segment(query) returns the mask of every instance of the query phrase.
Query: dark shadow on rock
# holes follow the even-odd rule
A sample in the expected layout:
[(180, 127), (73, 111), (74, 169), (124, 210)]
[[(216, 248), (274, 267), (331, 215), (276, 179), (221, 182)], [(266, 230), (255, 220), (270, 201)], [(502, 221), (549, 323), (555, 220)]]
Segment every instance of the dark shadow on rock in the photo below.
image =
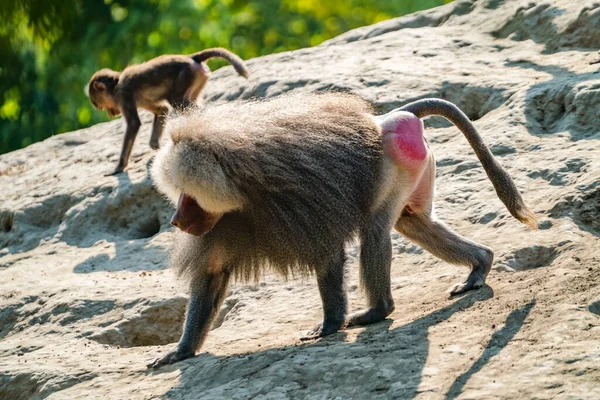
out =
[[(400, 327), (390, 329), (392, 321), (388, 320), (364, 328), (354, 343), (346, 343), (344, 331), (315, 342), (305, 342), (297, 346), (289, 346), (255, 353), (224, 357), (218, 357), (204, 352), (192, 359), (156, 370), (149, 370), (148, 374), (159, 374), (180, 369), (180, 384), (168, 391), (163, 397), (171, 399), (196, 396), (231, 398), (232, 390), (244, 393), (250, 398), (269, 393), (282, 386), (290, 387), (298, 398), (308, 394), (305, 389), (319, 387), (323, 398), (345, 397), (364, 398), (396, 398), (411, 399), (417, 395), (429, 349), (428, 332), (430, 328), (478, 302), (493, 298), (493, 290), (487, 286), (479, 290), (472, 292), (457, 300), (447, 306)], [(253, 378), (264, 370), (270, 375), (279, 375), (277, 383), (257, 386)], [(310, 367), (321, 362), (330, 362), (333, 370), (324, 374), (322, 370)], [(364, 383), (360, 392), (355, 391), (357, 381)], [(286, 392), (279, 392), (284, 398)]]
[(600, 83), (592, 80), (600, 80), (600, 68), (594, 72), (577, 74), (565, 68), (553, 65), (542, 66), (527, 60), (506, 62), (506, 66), (515, 68), (532, 69), (550, 74), (554, 78), (533, 85), (527, 90), (525, 105), (526, 127), (530, 134), (539, 137), (547, 137), (562, 132), (568, 132), (570, 140), (574, 141), (583, 140), (600, 140), (600, 133), (597, 122), (600, 118)]
[[(525, 113), (527, 130), (531, 135), (543, 138), (566, 132), (570, 141), (593, 140), (595, 144), (600, 138), (598, 123), (600, 119), (600, 67), (594, 72), (579, 74), (558, 66), (543, 66), (525, 60), (506, 63), (508, 67), (533, 69), (553, 75), (552, 79), (532, 85), (527, 91), (525, 101)], [(594, 182), (588, 185), (578, 185), (574, 193), (566, 196), (558, 202), (547, 212), (547, 216), (553, 218), (570, 218), (582, 230), (600, 237), (600, 221), (597, 217), (600, 213), (600, 183)], [(573, 184), (568, 180), (578, 173), (585, 173), (589, 167), (585, 161), (577, 158), (573, 158), (565, 161), (564, 167), (557, 170), (530, 171), (528, 175), (533, 179), (540, 177), (553, 186), (567, 186)]]
[(78, 264), (73, 268), (73, 272), (85, 274), (101, 271), (109, 272), (124, 271), (134, 272), (163, 270), (169, 268), (168, 255), (168, 251), (158, 246), (147, 245), (147, 241), (139, 241), (129, 242), (115, 242), (115, 255), (111, 257), (109, 254), (103, 253), (92, 256)]
[[(155, 190), (149, 176), (139, 183), (132, 183), (127, 173), (117, 174), (118, 182), (116, 189), (98, 193), (95, 201), (67, 218), (61, 239), (70, 245), (85, 248), (94, 246), (99, 239), (114, 243), (115, 254), (112, 258), (106, 253), (93, 256), (74, 267), (74, 273), (88, 273), (98, 271), (117, 271), (121, 270), (136, 271), (160, 270), (168, 268), (167, 251), (161, 247), (149, 245), (151, 238), (162, 231), (172, 229), (168, 223), (173, 207)], [(98, 231), (105, 233), (100, 237), (94, 232)], [(94, 230), (88, 236), (88, 229)], [(143, 251), (143, 257), (137, 256)]]
[[(428, 356), (430, 343), (428, 339), (429, 328), (452, 317), (455, 313), (465, 310), (478, 302), (493, 298), (493, 288), (486, 286), (479, 290), (466, 293), (451, 304), (416, 320), (406, 325), (390, 330), (381, 329), (378, 324), (366, 328), (358, 337), (356, 343), (364, 343), (370, 346), (375, 346), (375, 350), (371, 353), (374, 360), (389, 359), (389, 365), (395, 365), (396, 373), (390, 379), (382, 380), (375, 389), (375, 393), (388, 395), (394, 398), (412, 399), (420, 393), (418, 389), (421, 382), (423, 369)], [(377, 344), (386, 342), (385, 355), (376, 351)]]
[(0, 248), (5, 249), (1, 254), (17, 254), (32, 250), (45, 241), (62, 241), (71, 246), (82, 248), (92, 247), (100, 240), (117, 243), (150, 238), (162, 231), (171, 229), (168, 223), (173, 209), (164, 197), (155, 190), (149, 176), (140, 182), (132, 183), (127, 172), (117, 175), (118, 182), (117, 186), (106, 184), (98, 186), (85, 193), (63, 193), (48, 197), (37, 203), (30, 204), (19, 210), (0, 210)]
[(547, 216), (553, 218), (569, 218), (582, 230), (596, 236), (600, 237), (600, 220), (597, 215), (600, 215), (600, 182), (594, 182), (586, 186), (581, 185), (577, 187), (573, 194), (569, 194), (558, 202), (547, 212)]
[(82, 200), (82, 195), (66, 194), (59, 194), (54, 196), (50, 196), (37, 203), (30, 204), (21, 209), (15, 210), (0, 210), (0, 248), (6, 248), (9, 254), (16, 254), (29, 251), (37, 247), (42, 241), (51, 239), (57, 234), (60, 226), (65, 217), (65, 214), (69, 209)]
[[(430, 91), (422, 94), (416, 97), (395, 101), (387, 99), (383, 101), (373, 100), (373, 105), (377, 114), (384, 114), (403, 106), (411, 102), (428, 98), (437, 98), (449, 101), (453, 103), (467, 115), (471, 121), (476, 121), (505, 104), (510, 96), (510, 90), (502, 86), (486, 85), (478, 85), (468, 81), (460, 82), (443, 80), (437, 84), (437, 86)], [(426, 127), (439, 128), (445, 128), (454, 126), (451, 122), (440, 116), (430, 116), (423, 120)]]
[(481, 355), (466, 372), (457, 377), (448, 391), (446, 395), (447, 400), (454, 399), (460, 395), (464, 386), (472, 376), (478, 372), (495, 356), (501, 352), (520, 330), (531, 310), (537, 301), (533, 300), (516, 310), (511, 311), (506, 320), (503, 328), (493, 333), (487, 346)]
[(36, 295), (29, 296), (26, 296), (18, 300), (18, 302), (12, 304), (6, 305), (0, 309), (0, 341), (6, 336), (13, 331), (13, 327), (21, 321), (35, 314), (37, 310), (36, 307), (32, 306), (40, 297)]
[(589, 305), (588, 310), (592, 313), (598, 316), (600, 316), (600, 300), (594, 302)]
[(134, 347), (164, 345), (175, 342), (181, 337), (186, 307), (188, 302), (186, 297), (177, 296), (163, 299), (138, 299), (119, 305), (123, 311), (120, 315), (115, 318), (106, 320), (99, 329), (85, 331), (78, 337), (84, 337), (95, 342), (123, 348), (128, 347)]
[(544, 268), (550, 266), (559, 255), (561, 251), (555, 245), (551, 246), (544, 246), (534, 245), (521, 248), (516, 250), (511, 253), (506, 255), (503, 260), (503, 264), (505, 264), (516, 271), (523, 271), (540, 268)]
[(569, 50), (573, 48), (593, 50), (600, 48), (600, 38), (597, 34), (597, 28), (600, 23), (600, 8), (594, 5), (590, 8), (584, 7), (576, 18), (561, 32), (559, 32), (554, 20), (564, 14), (564, 10), (547, 2), (531, 2), (525, 7), (519, 7), (501, 28), (491, 33), (495, 38), (509, 38), (515, 41), (531, 40), (546, 47), (542, 53), (551, 54)]

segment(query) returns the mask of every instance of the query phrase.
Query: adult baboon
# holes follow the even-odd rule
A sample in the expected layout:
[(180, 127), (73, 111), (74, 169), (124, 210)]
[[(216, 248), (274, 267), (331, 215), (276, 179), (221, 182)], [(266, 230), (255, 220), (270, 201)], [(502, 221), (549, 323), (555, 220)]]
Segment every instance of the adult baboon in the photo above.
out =
[[(445, 261), (472, 267), (467, 280), (451, 289), (454, 295), (483, 285), (492, 263), (493, 253), (489, 248), (462, 237), (431, 216), (435, 173), (434, 158), (424, 138), (421, 117), (434, 114), (444, 116), (459, 127), (471, 144), (501, 199), (513, 216), (534, 228), (536, 224), (535, 216), (526, 206), (510, 177), (496, 161), (467, 117), (452, 103), (434, 99), (417, 101), (385, 115), (375, 117), (369, 104), (353, 95), (329, 93), (321, 94), (287, 95), (264, 101), (240, 102), (211, 106), (200, 112), (192, 112), (173, 121), (169, 126), (171, 141), (157, 155), (151, 171), (155, 184), (178, 206), (171, 223), (181, 229), (176, 239), (172, 262), (191, 281), (191, 294), (183, 335), (176, 350), (150, 365), (156, 367), (194, 356), (206, 335), (223, 300), (230, 276), (250, 279), (258, 277), (265, 267), (285, 275), (291, 272), (316, 275), (325, 317), (312, 332), (310, 338), (333, 334), (343, 326), (368, 324), (383, 320), (395, 309), (390, 286), (391, 245), (390, 232), (392, 227)], [(368, 308), (346, 317), (347, 301), (344, 286), (345, 244), (357, 235), (361, 241), (360, 264), (361, 283), (367, 294)]]

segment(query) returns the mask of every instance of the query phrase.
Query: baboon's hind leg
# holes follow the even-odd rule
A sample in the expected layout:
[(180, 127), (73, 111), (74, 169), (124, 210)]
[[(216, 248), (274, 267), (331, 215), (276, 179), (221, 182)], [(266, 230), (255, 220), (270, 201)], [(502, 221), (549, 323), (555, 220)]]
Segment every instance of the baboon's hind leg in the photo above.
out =
[(482, 287), (490, 270), (494, 256), (493, 251), (489, 248), (465, 238), (453, 231), (442, 222), (431, 217), (430, 213), (410, 213), (405, 210), (395, 225), (395, 229), (412, 241), (416, 243), (432, 254), (450, 263), (469, 266), (471, 271), (466, 280), (453, 286), (450, 290), (451, 295), (460, 294), (470, 290)]
[(360, 236), (361, 241), (360, 268), (361, 282), (366, 294), (369, 308), (351, 314), (347, 321), (347, 326), (364, 325), (375, 323), (383, 320), (394, 311), (394, 303), (391, 293), (391, 284), (390, 273), (392, 253), (389, 216), (383, 212), (373, 216), (371, 222), (361, 229)]

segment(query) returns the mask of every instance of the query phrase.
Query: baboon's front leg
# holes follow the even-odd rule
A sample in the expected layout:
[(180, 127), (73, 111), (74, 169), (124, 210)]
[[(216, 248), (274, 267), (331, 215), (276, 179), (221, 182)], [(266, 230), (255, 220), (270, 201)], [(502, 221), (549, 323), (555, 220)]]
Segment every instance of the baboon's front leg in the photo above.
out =
[(163, 357), (156, 360), (148, 365), (149, 368), (155, 368), (189, 358), (194, 357), (196, 352), (200, 347), (212, 325), (212, 322), (218, 311), (224, 299), (230, 276), (230, 272), (220, 272), (212, 274), (206, 274), (198, 278), (192, 283), (191, 294), (188, 306), (183, 334), (175, 351), (169, 353)]
[(322, 323), (318, 324), (307, 336), (300, 338), (303, 340), (308, 340), (326, 336), (335, 333), (344, 325), (347, 309), (347, 299), (345, 290), (344, 279), (345, 252), (342, 248), (334, 259), (319, 266), (316, 271), (318, 286), (322, 301), (324, 318)]

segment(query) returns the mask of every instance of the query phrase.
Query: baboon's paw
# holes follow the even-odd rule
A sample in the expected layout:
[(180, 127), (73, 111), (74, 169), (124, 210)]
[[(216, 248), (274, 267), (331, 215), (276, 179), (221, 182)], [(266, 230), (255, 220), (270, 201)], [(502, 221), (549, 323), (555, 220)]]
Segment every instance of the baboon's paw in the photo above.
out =
[(471, 290), (478, 289), (484, 286), (487, 275), (491, 268), (491, 259), (490, 263), (483, 267), (476, 267), (472, 270), (467, 278), (464, 282), (454, 284), (449, 290), (450, 297), (451, 296), (459, 295)]
[(305, 336), (300, 338), (301, 341), (313, 340), (330, 335), (337, 332), (342, 327), (343, 323), (336, 322), (332, 323), (324, 322), (325, 323), (320, 323), (312, 330)]
[(475, 279), (467, 279), (467, 281), (454, 284), (449, 290), (450, 296), (453, 296), (465, 293), (465, 292), (483, 287), (485, 284), (485, 279), (481, 278)]
[(147, 364), (147, 369), (156, 369), (162, 366), (172, 364), (176, 362), (191, 358), (195, 356), (194, 352), (173, 351), (161, 358), (156, 359), (156, 360), (149, 364)]
[(349, 316), (346, 322), (347, 327), (373, 324), (385, 320), (387, 316), (393, 312), (394, 308), (393, 302), (386, 309), (372, 308), (362, 310), (354, 313)]

